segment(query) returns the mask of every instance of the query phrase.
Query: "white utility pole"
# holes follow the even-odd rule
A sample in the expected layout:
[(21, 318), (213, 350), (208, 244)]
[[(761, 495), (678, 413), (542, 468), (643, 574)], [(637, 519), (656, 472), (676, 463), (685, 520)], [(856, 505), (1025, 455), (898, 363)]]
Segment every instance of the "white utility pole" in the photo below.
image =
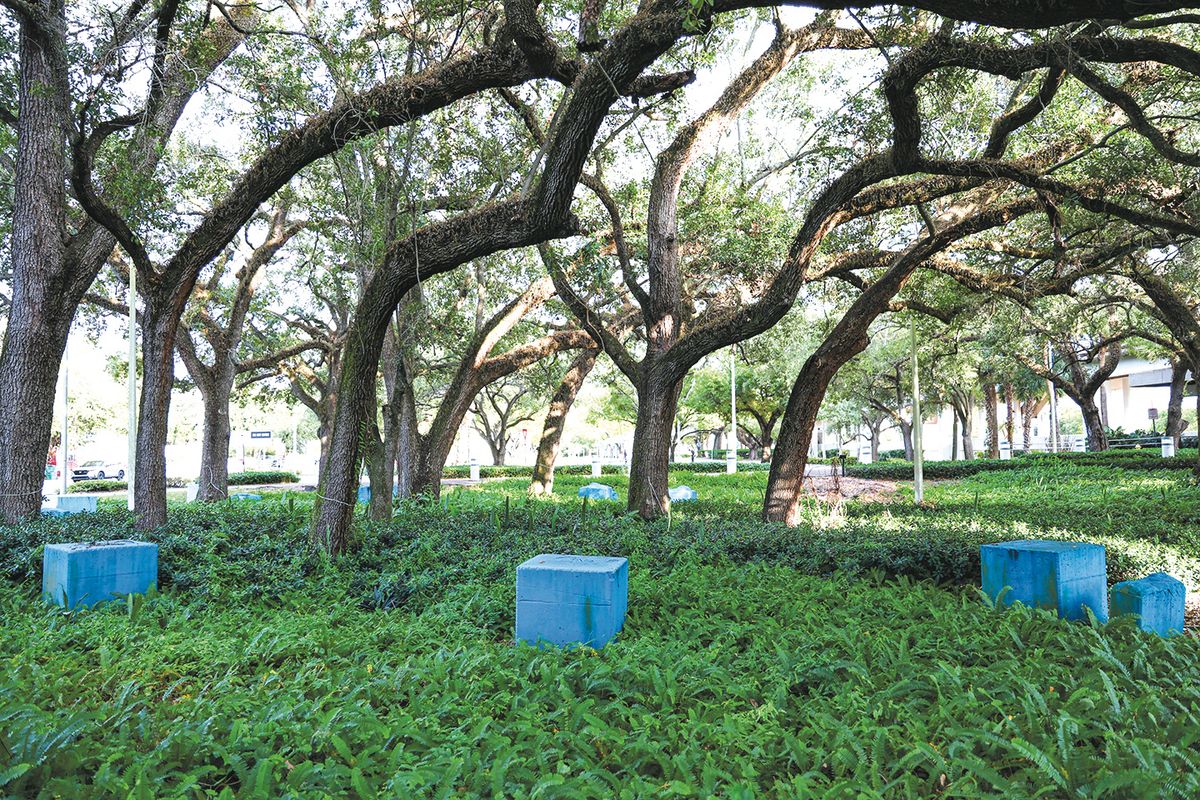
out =
[[(1047, 380), (1049, 395), (1049, 448), (1051, 452), (1058, 452), (1058, 424), (1056, 394), (1055, 384), (1051, 380)], [(1053, 349), (1048, 341), (1046, 348), (1048, 369), (1052, 372), (1054, 367)]]
[(727, 461), (726, 470), (729, 475), (737, 472), (737, 447), (738, 443), (736, 433), (736, 415), (737, 411), (736, 402), (735, 346), (731, 345), (729, 363), (731, 387), (730, 404), (731, 413), (730, 442), (727, 454)]
[(61, 471), (61, 494), (67, 494), (70, 482), (70, 472), (68, 464), (69, 443), (68, 434), (69, 400), (69, 387), (68, 383), (69, 371), (69, 335), (68, 344), (64, 349), (63, 366), (63, 409), (60, 451), (58, 461)]
[(923, 501), (923, 458), (922, 435), (923, 422), (920, 405), (920, 394), (919, 371), (915, 318), (911, 322), (911, 350), (912, 372), (913, 412), (912, 434), (913, 442), (914, 476), (914, 492), (915, 502), (920, 505)]
[(126, 475), (127, 487), (127, 506), (130, 511), (134, 511), (135, 503), (134, 494), (137, 426), (137, 382), (136, 367), (137, 345), (137, 330), (136, 311), (137, 291), (136, 287), (137, 269), (131, 264), (129, 271), (129, 282), (127, 302), (129, 315), (128, 324), (128, 372), (127, 377), (128, 399), (128, 426)]

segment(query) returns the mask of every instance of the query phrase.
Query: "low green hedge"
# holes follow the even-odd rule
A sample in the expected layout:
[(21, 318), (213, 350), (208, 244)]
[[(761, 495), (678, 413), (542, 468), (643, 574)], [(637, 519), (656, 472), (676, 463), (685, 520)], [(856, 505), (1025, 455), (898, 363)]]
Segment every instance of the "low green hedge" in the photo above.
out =
[(254, 470), (231, 473), (228, 477), (228, 484), (232, 486), (243, 485), (289, 483), (295, 483), (299, 482), (299, 476), (292, 472), (281, 470)]
[[(925, 461), (923, 467), (923, 476), (930, 479), (954, 479), (991, 471), (1006, 471), (1026, 468), (1032, 465), (1059, 462), (1080, 466), (1106, 466), (1134, 470), (1190, 470), (1196, 466), (1196, 451), (1182, 453), (1174, 457), (1163, 458), (1157, 450), (1111, 450), (1102, 452), (1064, 453), (1034, 453), (1015, 457), (1009, 460), (989, 459), (976, 459), (968, 461)], [(913, 476), (913, 464), (905, 460), (865, 465), (847, 466), (847, 475), (851, 477), (881, 480), (911, 480)]]
[[(123, 480), (106, 480), (91, 480), (75, 482), (68, 487), (68, 493), (86, 493), (120, 491), (127, 491), (128, 483)], [(182, 488), (189, 482), (185, 479), (179, 478), (167, 478), (166, 485), (171, 488)]]

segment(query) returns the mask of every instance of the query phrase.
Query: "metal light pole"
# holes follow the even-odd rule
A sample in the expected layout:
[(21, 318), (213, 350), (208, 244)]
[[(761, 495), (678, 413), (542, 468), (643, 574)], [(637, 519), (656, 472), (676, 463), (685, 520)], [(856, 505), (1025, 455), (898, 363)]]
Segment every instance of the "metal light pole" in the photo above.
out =
[(731, 345), (729, 363), (731, 387), (730, 403), (731, 415), (730, 438), (730, 446), (727, 452), (727, 459), (726, 470), (727, 474), (734, 474), (737, 470), (737, 448), (736, 425), (736, 415), (737, 411), (736, 398), (735, 346)]
[(921, 413), (920, 399), (919, 369), (915, 317), (911, 323), (911, 350), (912, 372), (913, 412), (912, 434), (913, 440), (914, 479), (914, 495), (916, 504), (920, 505), (923, 501), (923, 458), (922, 435), (923, 422)]
[(136, 288), (137, 268), (131, 265), (127, 300), (129, 316), (128, 323), (128, 372), (127, 377), (128, 399), (128, 427), (126, 477), (127, 485), (127, 507), (131, 512), (135, 506), (134, 494), (137, 424), (137, 387), (136, 364), (137, 347), (136, 308), (137, 292)]

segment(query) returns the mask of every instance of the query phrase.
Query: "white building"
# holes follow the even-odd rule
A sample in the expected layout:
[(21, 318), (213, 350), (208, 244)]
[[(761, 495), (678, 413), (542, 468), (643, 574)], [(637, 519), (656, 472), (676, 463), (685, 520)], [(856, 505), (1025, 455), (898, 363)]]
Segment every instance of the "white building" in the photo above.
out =
[[(1136, 358), (1123, 359), (1114, 372), (1097, 393), (1096, 402), (1107, 428), (1131, 431), (1163, 428), (1170, 393), (1171, 367), (1166, 361), (1151, 362)], [(956, 429), (952, 410), (947, 407), (926, 412), (923, 435), (925, 458), (933, 460), (949, 460), (955, 452), (953, 442)], [(853, 454), (870, 454), (866, 436), (846, 438), (826, 423), (819, 421), (810, 448), (810, 455), (815, 456), (824, 451), (842, 448)], [(1060, 428), (1079, 427), (1079, 433), (1063, 435), (1063, 448), (1082, 449), (1081, 411), (1071, 399), (1058, 391), (1057, 399)], [(1050, 427), (1050, 408), (1047, 403), (1031, 422), (1031, 445), (1033, 450), (1047, 450)], [(986, 449), (986, 409), (981, 402), (974, 407), (972, 441), (976, 454)], [(890, 427), (880, 437), (880, 451), (903, 449), (903, 439), (898, 428)], [(1018, 403), (1013, 409), (1015, 449), (1023, 449), (1023, 424)], [(1189, 372), (1184, 403), (1185, 414), (1195, 408), (1196, 382)], [(1008, 411), (1002, 395), (996, 408), (1003, 441), (1007, 438), (1004, 434)], [(963, 458), (961, 443), (957, 449), (957, 458)], [(1157, 420), (1151, 421), (1151, 409), (1157, 413)], [(1196, 428), (1192, 424), (1185, 431), (1193, 434)]]

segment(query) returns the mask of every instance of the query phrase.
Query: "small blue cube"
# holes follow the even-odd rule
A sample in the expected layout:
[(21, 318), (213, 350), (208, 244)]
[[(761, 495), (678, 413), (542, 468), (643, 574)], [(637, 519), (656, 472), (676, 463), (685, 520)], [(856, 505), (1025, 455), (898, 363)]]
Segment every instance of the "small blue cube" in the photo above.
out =
[(669, 489), (668, 495), (672, 503), (694, 501), (698, 499), (698, 493), (693, 489), (685, 485)]
[(1159, 572), (1136, 580), (1117, 583), (1110, 590), (1112, 616), (1132, 614), (1138, 616), (1138, 625), (1142, 630), (1164, 636), (1178, 635), (1184, 631), (1186, 588), (1182, 582), (1167, 574)]
[[(1007, 606), (1019, 601), (1029, 607), (1056, 610), (1060, 617), (1071, 620), (1086, 619), (1085, 607), (1090, 609), (1101, 622), (1108, 620), (1108, 600), (1104, 546), (1086, 543), (1034, 540), (1019, 540), (981, 546), (982, 588), (989, 597)], [(1000, 596), (1007, 586), (1009, 590)]]
[(230, 500), (253, 501), (262, 501), (262, 495), (251, 493), (237, 493), (230, 495)]
[(82, 605), (89, 606), (124, 595), (144, 593), (158, 581), (158, 548), (156, 544), (123, 540), (112, 540), (80, 543), (50, 544), (45, 546), (43, 564), (43, 594), (53, 603), (71, 608)]
[(609, 642), (623, 627), (628, 601), (628, 562), (626, 558), (549, 554), (532, 557), (517, 568), (516, 639), (533, 644), (548, 644), (560, 646), (580, 644), (599, 649)]
[(599, 500), (618, 500), (617, 492), (610, 486), (594, 482), (581, 487), (578, 492), (578, 496), (590, 499)]
[(83, 513), (96, 513), (98, 499), (97, 495), (75, 494), (57, 495), (53, 508), (66, 514)]

